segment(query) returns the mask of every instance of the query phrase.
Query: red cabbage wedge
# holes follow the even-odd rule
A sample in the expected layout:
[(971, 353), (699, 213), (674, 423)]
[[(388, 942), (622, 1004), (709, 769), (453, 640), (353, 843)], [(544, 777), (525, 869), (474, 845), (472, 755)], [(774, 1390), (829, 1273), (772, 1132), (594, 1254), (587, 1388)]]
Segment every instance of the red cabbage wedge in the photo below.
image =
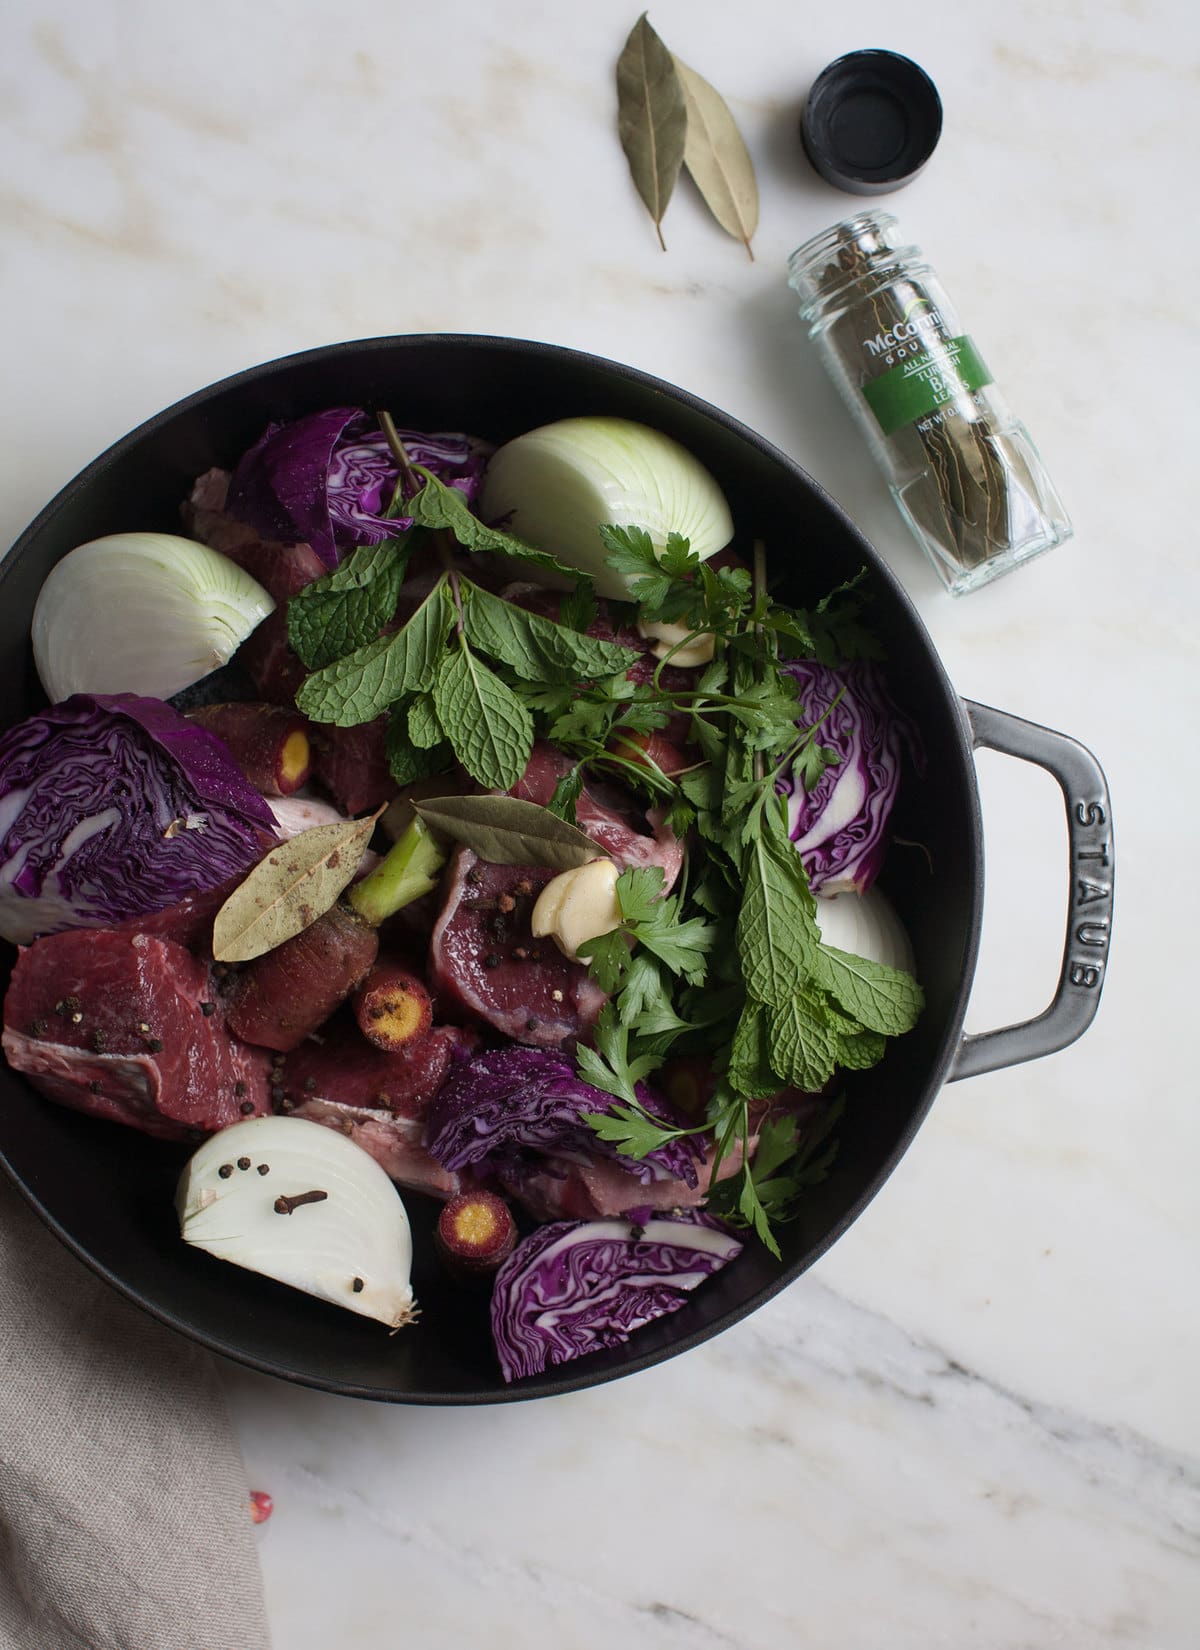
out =
[(18, 943), (74, 927), (110, 927), (130, 917), (159, 912), (192, 894), (210, 889), (249, 869), (276, 840), (275, 822), (267, 803), (239, 772), (222, 742), (159, 700), (127, 694), (77, 695), (0, 734), (0, 936)]
[(542, 1372), (545, 1368), (625, 1341), (636, 1328), (685, 1306), (687, 1294), (735, 1258), (744, 1246), (716, 1221), (696, 1212), (669, 1218), (654, 1218), (641, 1227), (624, 1220), (560, 1222), (542, 1226), (524, 1240), (496, 1274), (491, 1306), (492, 1335), (505, 1381)]
[(829, 761), (809, 787), (794, 769), (778, 781), (777, 789), (787, 797), (789, 833), (802, 859), (812, 893), (830, 896), (846, 891), (865, 892), (880, 873), (889, 842), (888, 824), (897, 793), (905, 754), (915, 754), (915, 734), (886, 693), (881, 672), (870, 661), (858, 660), (836, 669), (812, 660), (788, 660), (782, 667), (796, 682), (805, 721), (816, 728), (815, 743), (829, 753)]
[[(382, 431), (360, 408), (331, 408), (282, 425), (271, 424), (238, 464), (229, 487), (228, 508), (233, 515), (270, 539), (307, 542), (327, 569), (336, 569), (342, 552), (357, 546), (376, 543), (411, 526), (410, 520), (388, 517), (400, 472)], [(490, 447), (466, 435), (398, 431), (411, 463), (424, 466), (471, 501), (478, 492)]]

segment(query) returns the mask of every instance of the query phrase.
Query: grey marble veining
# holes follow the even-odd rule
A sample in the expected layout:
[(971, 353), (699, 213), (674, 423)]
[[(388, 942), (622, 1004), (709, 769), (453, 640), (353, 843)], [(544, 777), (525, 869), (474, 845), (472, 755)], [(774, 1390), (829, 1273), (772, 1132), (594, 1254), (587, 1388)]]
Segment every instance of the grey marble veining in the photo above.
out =
[[(908, 588), (959, 692), (1077, 735), (1101, 756), (1114, 792), (1118, 898), (1109, 976), (1098, 1023), (1075, 1049), (946, 1090), (892, 1181), (809, 1276), (719, 1340), (638, 1377), (559, 1400), (487, 1410), (401, 1410), (341, 1401), (228, 1368), (227, 1387), (253, 1481), (275, 1497), (275, 1516), (258, 1532), (277, 1650), (462, 1650), (1119, 1650), (1191, 1650), (1200, 1638), (1197, 1153), (1191, 866), (1200, 798), (1194, 761), (1197, 577), (1186, 437), (1193, 430), (1196, 230), (1186, 160), (1196, 149), (1197, 22), (1185, 0), (994, 6), (936, 0), (914, 11), (663, 0), (650, 19), (674, 48), (730, 98), (756, 163), (763, 203), (754, 261), (710, 223), (685, 180), (666, 215), (666, 256), (632, 191), (612, 130), (612, 64), (637, 7), (484, 6), (335, 9), (319, 0), (168, 8), (134, 0), (42, 0), (5, 17), (0, 69), (0, 291), (6, 316), (3, 523), (9, 539), (83, 463), (145, 416), (223, 374), (290, 350), (377, 332), (459, 330), (544, 338), (634, 363), (727, 408), (798, 459), (853, 516)], [(1075, 522), (1076, 538), (1012, 578), (952, 603), (919, 557), (797, 322), (783, 267), (793, 247), (858, 206), (810, 173), (795, 137), (803, 91), (832, 57), (866, 44), (908, 51), (943, 92), (944, 136), (923, 176), (885, 204), (927, 249), (997, 379), (1038, 443)], [(1043, 776), (991, 756), (979, 760), (989, 872), (982, 952), (967, 1024), (976, 1031), (1039, 1011), (1054, 987), (1065, 904), (1061, 799)]]

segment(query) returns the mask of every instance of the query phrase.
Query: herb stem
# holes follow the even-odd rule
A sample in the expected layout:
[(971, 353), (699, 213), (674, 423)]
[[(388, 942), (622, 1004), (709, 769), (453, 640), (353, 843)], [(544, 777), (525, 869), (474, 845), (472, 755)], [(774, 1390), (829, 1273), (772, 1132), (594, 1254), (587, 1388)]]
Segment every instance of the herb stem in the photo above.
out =
[(695, 641), (702, 635), (711, 634), (705, 627), (698, 627), (691, 630), (679, 641), (673, 645), (657, 664), (652, 680), (655, 691), (661, 693), (661, 673), (670, 663), (675, 654)]
[(421, 484), (413, 469), (408, 455), (389, 412), (382, 409), (377, 416), (389, 448), (398, 466), (403, 490), (411, 497), (420, 490)]
[[(755, 610), (759, 608), (766, 596), (766, 563), (765, 542), (756, 538), (753, 545), (752, 562), (752, 586)], [(760, 749), (754, 752), (752, 769), (754, 781), (761, 784), (765, 774), (765, 755)], [(753, 628), (761, 646), (764, 632), (761, 623), (756, 623)]]
[(466, 648), (466, 640), (463, 619), (463, 605), (458, 573), (453, 567), (448, 565), (447, 569), (450, 589), (455, 611), (455, 626), (457, 638), (462, 646)]

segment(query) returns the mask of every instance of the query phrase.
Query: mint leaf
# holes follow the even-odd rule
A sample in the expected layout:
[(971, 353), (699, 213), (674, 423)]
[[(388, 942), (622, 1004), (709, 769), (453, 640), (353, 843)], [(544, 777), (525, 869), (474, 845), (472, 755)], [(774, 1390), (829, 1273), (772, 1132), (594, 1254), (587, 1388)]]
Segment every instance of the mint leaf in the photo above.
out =
[(318, 669), (373, 640), (395, 612), (410, 552), (407, 536), (398, 536), (358, 548), (336, 571), (309, 584), (288, 601), (287, 624), (289, 644), (309, 669)]
[(442, 655), (452, 616), (443, 596), (444, 580), (440, 580), (400, 631), (381, 637), (311, 674), (297, 693), (296, 706), (314, 721), (348, 727), (373, 720), (399, 698), (429, 688)]
[(514, 605), (465, 580), (459, 580), (464, 599), (464, 626), (471, 645), (512, 667), (525, 682), (576, 684), (630, 669), (640, 655), (618, 644), (588, 637), (544, 617)]
[(768, 1016), (768, 1046), (772, 1065), (783, 1082), (810, 1094), (820, 1090), (832, 1075), (839, 1053), (839, 1037), (818, 994), (805, 989), (796, 989), (785, 1003), (771, 1007)]
[(798, 853), (769, 814), (762, 830), (747, 847), (743, 859), (744, 895), (737, 926), (737, 943), (747, 990), (755, 998), (766, 1005), (783, 1008), (812, 969), (820, 944), (813, 897), (808, 888)]
[(448, 744), (444, 741), (429, 749), (415, 747), (409, 738), (402, 713), (397, 708), (388, 718), (386, 749), (389, 768), (396, 783), (402, 787), (447, 771), (453, 766), (453, 754)]
[(727, 1076), (731, 1085), (738, 1094), (753, 1098), (768, 1098), (777, 1093), (782, 1086), (772, 1067), (768, 1035), (768, 1010), (758, 1003), (747, 1001), (734, 1033)]
[(886, 1037), (877, 1031), (864, 1030), (854, 1034), (841, 1034), (838, 1043), (838, 1066), (853, 1070), (868, 1069), (879, 1063), (886, 1051)]
[(577, 571), (560, 562), (553, 555), (539, 550), (513, 535), (488, 526), (472, 513), (462, 493), (445, 484), (422, 465), (412, 465), (413, 470), (425, 480), (417, 493), (403, 503), (404, 513), (417, 525), (432, 529), (449, 531), (463, 548), (471, 552), (487, 552), (505, 555), (531, 563), (574, 579)]
[(407, 715), (408, 736), (413, 746), (422, 749), (432, 749), (444, 741), (446, 737), (434, 706), (432, 693), (427, 691), (416, 695), (409, 704)]
[(460, 762), (477, 782), (488, 788), (507, 790), (517, 783), (527, 766), (533, 742), (533, 724), (529, 712), (516, 694), (459, 638), (459, 645), (443, 655), (432, 689), (436, 713)]
[(863, 1028), (887, 1035), (900, 1035), (913, 1028), (924, 1005), (924, 994), (916, 980), (906, 972), (822, 945), (815, 962), (815, 976), (837, 1001)]

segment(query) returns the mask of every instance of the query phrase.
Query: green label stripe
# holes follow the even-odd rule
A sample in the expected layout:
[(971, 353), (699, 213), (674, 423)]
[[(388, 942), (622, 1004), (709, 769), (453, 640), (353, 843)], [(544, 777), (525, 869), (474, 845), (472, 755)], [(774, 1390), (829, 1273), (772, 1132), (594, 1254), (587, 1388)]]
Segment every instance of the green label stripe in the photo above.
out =
[(962, 336), (935, 342), (863, 386), (863, 393), (885, 435), (891, 434), (959, 396), (970, 393), (992, 382), (992, 378), (970, 338)]

